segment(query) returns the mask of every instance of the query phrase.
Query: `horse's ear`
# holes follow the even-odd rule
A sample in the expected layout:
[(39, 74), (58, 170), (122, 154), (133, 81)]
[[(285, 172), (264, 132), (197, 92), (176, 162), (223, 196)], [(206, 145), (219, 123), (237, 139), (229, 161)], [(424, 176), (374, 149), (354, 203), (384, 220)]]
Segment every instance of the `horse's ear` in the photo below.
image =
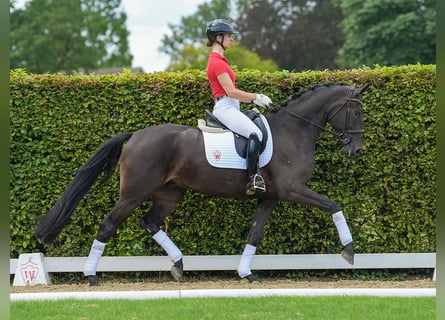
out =
[(355, 93), (356, 96), (362, 95), (371, 85), (370, 83), (366, 83), (363, 87), (359, 88)]

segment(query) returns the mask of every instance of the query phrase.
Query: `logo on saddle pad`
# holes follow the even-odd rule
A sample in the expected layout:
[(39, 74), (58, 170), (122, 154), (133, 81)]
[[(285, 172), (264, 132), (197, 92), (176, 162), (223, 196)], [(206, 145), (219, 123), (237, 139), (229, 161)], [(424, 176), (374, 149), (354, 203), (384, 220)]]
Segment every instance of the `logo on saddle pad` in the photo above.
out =
[(221, 152), (219, 150), (215, 150), (214, 155), (215, 162), (216, 161), (220, 161), (221, 159)]
[[(247, 169), (246, 160), (246, 153), (247, 139), (236, 134), (226, 129), (206, 126), (205, 121), (201, 119), (197, 122), (199, 127), (203, 133), (206, 158), (209, 164), (215, 167), (220, 168)], [(273, 151), (273, 143), (269, 125), (263, 115), (258, 115), (264, 125), (265, 134), (262, 135), (267, 138), (266, 145), (262, 147), (259, 159), (259, 166), (262, 167), (266, 166), (271, 160)]]

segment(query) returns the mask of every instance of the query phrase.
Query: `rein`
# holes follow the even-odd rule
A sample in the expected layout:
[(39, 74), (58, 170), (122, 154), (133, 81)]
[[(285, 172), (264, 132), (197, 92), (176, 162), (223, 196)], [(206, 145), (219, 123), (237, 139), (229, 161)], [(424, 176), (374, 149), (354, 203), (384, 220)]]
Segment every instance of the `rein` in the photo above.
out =
[(351, 98), (354, 89), (350, 88), (349, 94), (345, 101), (336, 111), (331, 114), (327, 120), (328, 121), (334, 117), (347, 103), (348, 107), (347, 112), (345, 119), (343, 129), (341, 133), (335, 132), (337, 131), (330, 130), (322, 126), (303, 117), (298, 114), (291, 111), (286, 108), (280, 108), (283, 110), (295, 117), (296, 117), (318, 128), (333, 135), (338, 138), (340, 142), (344, 145), (348, 144), (352, 138), (347, 133), (363, 133), (364, 131), (363, 129), (357, 130), (353, 130), (347, 129), (348, 119), (349, 121), (350, 115), (351, 105), (351, 101), (358, 103), (363, 106), (363, 103), (359, 99)]

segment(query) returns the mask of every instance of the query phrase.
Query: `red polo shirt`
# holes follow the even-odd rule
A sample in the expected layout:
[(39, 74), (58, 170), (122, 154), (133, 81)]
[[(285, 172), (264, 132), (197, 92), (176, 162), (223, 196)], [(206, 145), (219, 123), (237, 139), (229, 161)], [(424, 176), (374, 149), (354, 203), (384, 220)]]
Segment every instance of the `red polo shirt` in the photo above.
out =
[(216, 52), (211, 52), (209, 56), (207, 67), (207, 74), (210, 84), (212, 92), (214, 98), (217, 98), (226, 95), (226, 93), (223, 88), (220, 84), (217, 78), (218, 75), (226, 71), (235, 86), (236, 75), (231, 68), (229, 63), (227, 59), (223, 56)]

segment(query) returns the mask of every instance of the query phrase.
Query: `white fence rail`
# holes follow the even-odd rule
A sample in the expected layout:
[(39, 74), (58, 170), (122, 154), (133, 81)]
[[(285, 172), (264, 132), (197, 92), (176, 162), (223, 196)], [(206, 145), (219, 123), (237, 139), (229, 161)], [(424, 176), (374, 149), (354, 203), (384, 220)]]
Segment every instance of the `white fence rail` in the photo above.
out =
[[(252, 264), (252, 270), (311, 270), (334, 269), (407, 269), (434, 268), (434, 281), (436, 273), (436, 253), (384, 253), (382, 254), (355, 254), (355, 265), (350, 265), (342, 259), (339, 254), (315, 254), (293, 255), (255, 255)], [(171, 267), (171, 262), (167, 256), (121, 256), (115, 257), (105, 256), (100, 259), (97, 271), (102, 272), (129, 271), (169, 271)], [(210, 271), (237, 270), (240, 255), (220, 255), (218, 256), (184, 256), (184, 271)], [(46, 272), (82, 272), (86, 257), (43, 257), (43, 262)], [(10, 259), (10, 274), (16, 274), (18, 259)]]

